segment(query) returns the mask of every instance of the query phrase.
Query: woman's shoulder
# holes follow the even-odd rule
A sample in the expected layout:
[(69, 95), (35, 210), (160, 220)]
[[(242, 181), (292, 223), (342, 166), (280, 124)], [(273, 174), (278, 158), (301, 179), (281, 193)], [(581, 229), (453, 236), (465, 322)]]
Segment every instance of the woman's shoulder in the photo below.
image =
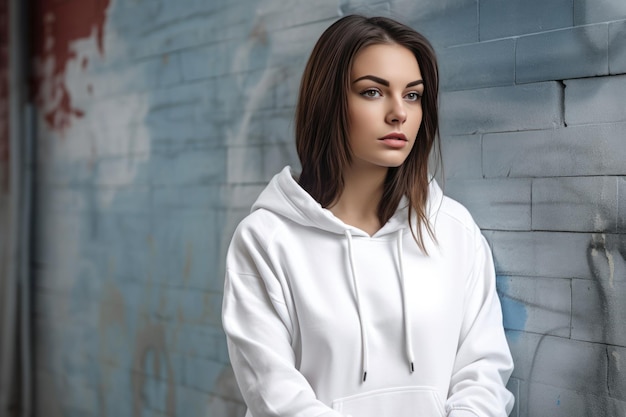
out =
[(267, 209), (260, 208), (254, 210), (243, 218), (238, 224), (233, 234), (232, 242), (241, 241), (252, 241), (265, 247), (269, 246), (274, 239), (276, 235), (282, 232), (289, 227), (285, 218)]
[(461, 230), (463, 230), (469, 233), (474, 234), (478, 228), (473, 217), (466, 207), (457, 201), (447, 196), (443, 196), (440, 206), (437, 212), (439, 220), (447, 221), (452, 223)]
[(269, 230), (274, 230), (285, 222), (281, 216), (267, 209), (260, 208), (254, 210), (248, 214), (238, 222), (237, 230), (248, 231), (258, 231), (266, 232)]
[(470, 268), (474, 265), (477, 253), (485, 249), (486, 242), (480, 229), (474, 220), (471, 214), (466, 207), (454, 199), (447, 197), (443, 197), (437, 216), (434, 222), (437, 242), (443, 253), (453, 254), (455, 261), (458, 265), (465, 265), (465, 267)]

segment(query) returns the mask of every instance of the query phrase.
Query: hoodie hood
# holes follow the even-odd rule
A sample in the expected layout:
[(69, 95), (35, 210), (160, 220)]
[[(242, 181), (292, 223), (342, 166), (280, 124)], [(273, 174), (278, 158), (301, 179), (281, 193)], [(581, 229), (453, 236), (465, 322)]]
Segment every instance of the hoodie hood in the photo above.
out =
[[(333, 215), (329, 210), (324, 208), (309, 194), (299, 185), (294, 177), (295, 175), (290, 166), (286, 166), (282, 171), (275, 175), (253, 205), (251, 211), (265, 209), (299, 224), (304, 226), (313, 227), (332, 233), (344, 235), (348, 230), (352, 236), (368, 236), (366, 232), (345, 223)], [(398, 230), (406, 228), (407, 222), (408, 200), (403, 197), (395, 213), (382, 228), (371, 237), (377, 237), (398, 232)], [(427, 216), (431, 221), (442, 201), (443, 193), (434, 179), (430, 182), (429, 191), (429, 196), (427, 204)]]

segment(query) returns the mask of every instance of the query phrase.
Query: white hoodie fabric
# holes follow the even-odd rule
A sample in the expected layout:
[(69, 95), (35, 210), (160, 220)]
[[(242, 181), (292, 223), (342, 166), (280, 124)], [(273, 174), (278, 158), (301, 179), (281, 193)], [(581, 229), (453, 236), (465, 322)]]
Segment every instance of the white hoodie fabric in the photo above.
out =
[(373, 236), (340, 220), (311, 197), (295, 180), (288, 166), (270, 182), (236, 230), (228, 252), (223, 304), (223, 321), (233, 370), (248, 409), (246, 417), (505, 417), (512, 409), (514, 397), (505, 387), (514, 366), (504, 334), (500, 304), (496, 294), (494, 269), (490, 249), (468, 212), (461, 205), (444, 196), (433, 180), (426, 211), (438, 242), (424, 233), (428, 255), (421, 253), (408, 227), (406, 201), (402, 201), (394, 216)]

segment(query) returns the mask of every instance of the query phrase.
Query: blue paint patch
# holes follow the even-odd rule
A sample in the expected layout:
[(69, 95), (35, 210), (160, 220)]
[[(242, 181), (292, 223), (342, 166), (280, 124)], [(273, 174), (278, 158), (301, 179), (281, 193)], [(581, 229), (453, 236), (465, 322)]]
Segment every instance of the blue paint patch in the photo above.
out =
[[(523, 302), (515, 298), (515, 297), (510, 290), (511, 277), (498, 276), (496, 279), (497, 289), (501, 304), (502, 307), (504, 328), (508, 330), (524, 330), (525, 328), (528, 317), (527, 309)], [(519, 336), (519, 332), (508, 332), (509, 338), (513, 341), (517, 340)]]

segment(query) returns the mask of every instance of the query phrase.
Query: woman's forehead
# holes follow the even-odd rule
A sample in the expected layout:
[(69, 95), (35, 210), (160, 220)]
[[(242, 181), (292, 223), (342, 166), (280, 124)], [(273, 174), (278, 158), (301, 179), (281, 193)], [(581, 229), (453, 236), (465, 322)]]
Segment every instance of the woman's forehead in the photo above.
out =
[(415, 80), (421, 78), (421, 72), (416, 58), (411, 50), (399, 44), (391, 43), (393, 44), (376, 44), (367, 46), (357, 53), (353, 62), (350, 73), (352, 82), (366, 75), (372, 75), (390, 81), (406, 81), (407, 83)]

